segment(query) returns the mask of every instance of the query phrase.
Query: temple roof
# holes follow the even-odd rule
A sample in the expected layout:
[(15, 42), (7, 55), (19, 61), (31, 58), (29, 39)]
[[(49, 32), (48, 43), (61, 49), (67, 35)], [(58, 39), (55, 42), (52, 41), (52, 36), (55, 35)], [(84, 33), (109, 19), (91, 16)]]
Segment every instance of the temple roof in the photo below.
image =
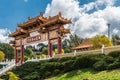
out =
[(50, 15), (48, 19), (47, 17), (46, 23), (42, 24), (41, 23), (41, 27), (47, 27), (52, 25), (57, 24), (59, 23), (65, 25), (63, 24), (67, 24), (71, 23), (71, 20), (66, 19), (62, 17), (60, 11), (59, 14), (55, 16), (51, 17)]
[(14, 40), (10, 40), (9, 44), (15, 44), (15, 41)]
[(9, 37), (15, 37), (22, 34), (27, 34), (28, 32), (26, 30), (19, 28), (17, 29), (16, 30), (16, 31), (10, 34), (9, 33)]
[[(39, 27), (37, 27), (37, 28), (41, 27), (39, 28), (43, 30), (38, 31), (41, 32), (39, 31), (43, 32), (47, 32), (46, 28), (45, 30), (41, 28), (48, 27), (52, 27), (53, 25), (60, 24), (62, 25), (71, 23), (71, 20), (68, 20), (62, 17), (60, 11), (59, 14), (55, 16), (50, 17), (52, 16), (47, 17), (49, 18), (44, 17), (42, 13), (40, 13), (40, 15), (34, 18), (32, 18), (28, 17), (28, 21), (25, 22), (21, 24), (18, 24), (18, 27), (15, 32), (14, 32), (10, 34), (9, 33), (9, 37), (15, 37), (21, 35), (27, 34), (28, 33), (27, 29), (28, 30), (30, 26), (31, 30), (34, 26), (35, 28), (38, 23)], [(62, 31), (60, 32), (65, 33), (70, 33), (70, 30), (68, 29), (66, 29), (63, 27), (59, 29)]]
[(120, 43), (120, 40), (116, 40), (116, 42)]
[(25, 23), (18, 24), (18, 27), (25, 28), (30, 26), (31, 25), (36, 23), (37, 21), (39, 23), (40, 22), (44, 23), (45, 22), (47, 18), (45, 17), (43, 17), (43, 13), (40, 13), (40, 15), (35, 17), (36, 18), (32, 18), (28, 17), (28, 21), (24, 22)]
[(24, 28), (22, 27), (27, 27), (32, 24), (36, 22), (38, 20), (38, 16), (34, 18), (32, 18), (28, 17), (28, 21), (21, 24), (18, 24), (18, 27)]
[(84, 42), (79, 45), (70, 49), (74, 50), (77, 50), (85, 48), (89, 48), (93, 46), (93, 44), (91, 43), (89, 39), (86, 39), (83, 41)]
[(63, 28), (65, 27), (63, 25), (61, 28), (60, 26), (60, 31), (63, 33), (70, 33), (70, 29)]
[(46, 27), (47, 25), (47, 27), (57, 23), (66, 24), (71, 23), (71, 20), (68, 20), (62, 17), (60, 11), (59, 14), (55, 16), (51, 17), (50, 15), (48, 18), (44, 17), (42, 13), (40, 13), (40, 15), (34, 18), (32, 18), (28, 17), (28, 21), (25, 22), (21, 24), (18, 24), (18, 27), (24, 28), (28, 27), (33, 24), (35, 24), (35, 22), (41, 22), (40, 26), (42, 27)]

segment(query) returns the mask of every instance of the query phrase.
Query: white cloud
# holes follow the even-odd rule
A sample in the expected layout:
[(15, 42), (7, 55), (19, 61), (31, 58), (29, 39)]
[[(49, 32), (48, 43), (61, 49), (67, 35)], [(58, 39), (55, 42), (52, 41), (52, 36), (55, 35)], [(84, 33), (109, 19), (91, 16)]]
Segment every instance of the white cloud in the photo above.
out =
[[(63, 16), (69, 19), (71, 18), (73, 23), (72, 24), (67, 26), (68, 27), (71, 29), (72, 33), (78, 34), (79, 36), (84, 37), (89, 37), (93, 36), (97, 34), (103, 34), (107, 33), (107, 23), (110, 23), (111, 25), (111, 29), (114, 29), (115, 27), (119, 29), (120, 29), (119, 27), (120, 23), (120, 7), (115, 7), (113, 6), (116, 0), (96, 0), (95, 2), (91, 2), (87, 4), (84, 4), (82, 7), (80, 6), (78, 1), (76, 0), (52, 0), (51, 4), (48, 4), (45, 12), (45, 15), (49, 16), (50, 15), (52, 16), (57, 14), (60, 10), (61, 11)], [(97, 10), (90, 14), (88, 14), (89, 11), (94, 9), (95, 7)], [(98, 8), (103, 6), (104, 6), (106, 7), (102, 10), (101, 10)]]
[(8, 43), (8, 42), (12, 39), (8, 37), (8, 35), (10, 32), (10, 30), (6, 29), (0, 29), (0, 42)]
[(112, 32), (114, 34), (118, 34), (119, 32), (120, 31), (116, 28), (114, 28)]

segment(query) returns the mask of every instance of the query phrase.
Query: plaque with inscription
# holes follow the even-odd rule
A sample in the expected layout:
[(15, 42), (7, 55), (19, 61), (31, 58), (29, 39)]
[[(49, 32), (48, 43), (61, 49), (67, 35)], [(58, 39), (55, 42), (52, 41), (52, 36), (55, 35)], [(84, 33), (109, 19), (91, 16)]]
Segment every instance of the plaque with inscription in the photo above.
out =
[(35, 35), (37, 36), (28, 37), (23, 40), (23, 44), (25, 45), (26, 44), (32, 44), (30, 43), (34, 44), (33, 43), (43, 42), (48, 40), (48, 34), (46, 33), (42, 33), (44, 34)]
[(58, 37), (57, 30), (53, 30), (51, 31), (50, 32), (50, 37), (49, 35), (50, 39), (58, 38), (56, 37)]

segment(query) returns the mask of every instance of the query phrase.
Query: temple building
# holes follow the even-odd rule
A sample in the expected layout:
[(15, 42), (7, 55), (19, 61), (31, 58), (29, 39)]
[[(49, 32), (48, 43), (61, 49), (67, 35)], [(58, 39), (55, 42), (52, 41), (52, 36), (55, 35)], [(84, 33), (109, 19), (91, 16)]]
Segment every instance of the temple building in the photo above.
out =
[(73, 50), (80, 51), (86, 51), (90, 49), (92, 46), (93, 48), (93, 44), (89, 41), (91, 40), (87, 38), (88, 39), (84, 39), (83, 42), (79, 45), (75, 47), (70, 48)]
[(115, 45), (120, 45), (120, 40), (116, 40), (115, 43)]

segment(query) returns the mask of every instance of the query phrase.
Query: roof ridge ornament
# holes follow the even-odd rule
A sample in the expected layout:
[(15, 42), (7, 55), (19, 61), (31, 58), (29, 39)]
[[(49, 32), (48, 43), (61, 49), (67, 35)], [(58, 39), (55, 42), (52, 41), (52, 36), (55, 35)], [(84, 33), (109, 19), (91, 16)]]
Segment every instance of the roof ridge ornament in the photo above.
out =
[(40, 12), (40, 16), (43, 17), (43, 12)]
[(29, 15), (28, 18), (29, 21), (31, 19)]
[(61, 17), (62, 14), (61, 13), (60, 11), (58, 15)]

